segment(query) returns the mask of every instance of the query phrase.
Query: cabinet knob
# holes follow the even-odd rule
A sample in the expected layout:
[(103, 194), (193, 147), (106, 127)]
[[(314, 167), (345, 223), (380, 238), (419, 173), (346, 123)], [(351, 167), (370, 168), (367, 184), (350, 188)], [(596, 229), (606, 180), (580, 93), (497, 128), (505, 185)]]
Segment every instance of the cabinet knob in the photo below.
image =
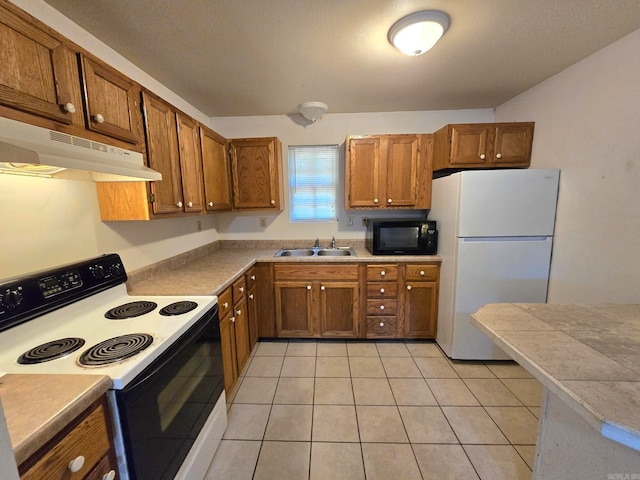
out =
[(256, 276), (255, 275), (251, 275), (250, 278), (252, 280), (256, 280)]
[(208, 206), (211, 207), (215, 206), (214, 205), (214, 202), (208, 202)]
[(380, 291), (380, 293), (383, 293), (381, 294), (385, 293), (385, 289), (383, 288), (381, 288)]
[(425, 274), (426, 273), (422, 270), (419, 272), (421, 276), (424, 276)]
[(193, 207), (193, 203), (192, 202), (188, 202), (187, 205), (189, 207)]
[(392, 203), (392, 199), (390, 198), (388, 198), (387, 201), (388, 204), (391, 204)]
[(484, 154), (480, 154), (480, 159), (484, 160), (486, 157), (487, 156), (483, 153)]
[(381, 276), (385, 276), (386, 274), (386, 273), (383, 269), (380, 273)]
[(252, 294), (250, 294), (249, 297), (249, 299), (253, 300), (254, 299), (254, 295)]
[(380, 310), (384, 310), (385, 309), (384, 305), (381, 305), (380, 308)]
[(180, 201), (179, 202), (178, 201), (176, 205), (178, 208), (182, 208), (183, 207), (183, 203)]
[(275, 203), (275, 200), (271, 200), (270, 203), (271, 205), (275, 205), (276, 201)]
[(244, 292), (244, 287), (239, 287), (239, 292), (242, 292), (240, 293)]
[(74, 104), (70, 102), (68, 102), (62, 106), (63, 110), (69, 113), (74, 113), (76, 112), (76, 108)]
[(229, 307), (229, 303), (228, 302), (225, 302), (224, 301), (223, 306), (225, 309)]
[(413, 289), (412, 288), (412, 286), (411, 285), (407, 285), (406, 289), (409, 290)]
[(230, 319), (232, 323), (235, 323), (236, 320), (235, 317), (232, 316)]
[(374, 198), (373, 201), (374, 204), (378, 204), (379, 200), (376, 198)]
[(326, 290), (325, 286), (321, 286), (320, 288), (322, 291)]
[(74, 459), (68, 464), (68, 468), (71, 472), (75, 473), (81, 470), (84, 465), (85, 461), (85, 457), (81, 455)]
[(496, 156), (496, 158), (501, 159), (499, 158), (503, 158), (502, 157), (501, 153), (497, 153)]
[(97, 114), (92, 117), (93, 121), (99, 124), (104, 123), (104, 116), (101, 114)]
[(311, 285), (307, 285), (306, 289), (307, 287), (307, 290), (311, 290), (312, 286), (311, 288)]
[(384, 327), (385, 323), (384, 325), (384, 322), (380, 322), (379, 325), (380, 327)]
[(236, 313), (239, 317), (242, 313), (240, 309), (239, 308), (237, 311), (236, 309)]
[(109, 472), (104, 475), (103, 474), (102, 480), (114, 480), (116, 476), (116, 474), (114, 470), (110, 470)]

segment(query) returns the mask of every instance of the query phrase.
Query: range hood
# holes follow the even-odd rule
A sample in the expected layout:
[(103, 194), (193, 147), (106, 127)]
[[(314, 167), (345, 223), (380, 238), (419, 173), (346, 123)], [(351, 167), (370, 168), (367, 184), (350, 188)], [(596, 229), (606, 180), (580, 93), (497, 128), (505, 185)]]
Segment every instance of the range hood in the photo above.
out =
[(0, 117), (0, 174), (16, 174), (99, 182), (114, 181), (153, 181), (162, 179), (161, 173), (146, 167), (141, 153), (127, 150), (79, 137)]

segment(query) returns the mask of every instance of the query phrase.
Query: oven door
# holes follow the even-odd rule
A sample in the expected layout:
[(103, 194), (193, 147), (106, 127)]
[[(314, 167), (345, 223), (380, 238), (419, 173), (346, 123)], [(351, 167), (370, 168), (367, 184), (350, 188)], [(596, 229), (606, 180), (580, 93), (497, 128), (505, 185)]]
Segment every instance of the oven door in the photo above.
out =
[(220, 333), (217, 304), (165, 352), (123, 389), (115, 392), (119, 418), (130, 478), (134, 480), (150, 480), (173, 479), (214, 407), (223, 390), (223, 374)]

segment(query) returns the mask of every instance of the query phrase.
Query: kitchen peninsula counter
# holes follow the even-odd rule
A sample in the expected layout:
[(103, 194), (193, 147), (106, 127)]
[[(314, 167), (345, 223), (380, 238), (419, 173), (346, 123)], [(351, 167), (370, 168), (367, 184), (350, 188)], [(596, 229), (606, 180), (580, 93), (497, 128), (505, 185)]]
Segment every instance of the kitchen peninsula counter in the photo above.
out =
[(472, 315), (471, 322), (541, 382), (546, 388), (534, 475), (535, 479), (548, 478), (640, 478), (640, 305), (614, 305), (488, 304)]
[(96, 375), (16, 374), (6, 374), (0, 377), (0, 400), (3, 406), (7, 427), (16, 462), (18, 466), (49, 441), (68, 424), (105, 393), (113, 384), (108, 376)]
[[(362, 241), (338, 241), (337, 246), (352, 246), (357, 256), (273, 257), (282, 248), (304, 248), (313, 245), (313, 241), (300, 240), (284, 241), (231, 241), (217, 242), (138, 270), (131, 272), (127, 283), (128, 293), (135, 296), (142, 295), (206, 295), (219, 294), (256, 262), (283, 262), (362, 263), (434, 262), (441, 262), (441, 257), (436, 255), (419, 255), (373, 256), (365, 249)], [(320, 245), (327, 245), (328, 241), (322, 241)]]

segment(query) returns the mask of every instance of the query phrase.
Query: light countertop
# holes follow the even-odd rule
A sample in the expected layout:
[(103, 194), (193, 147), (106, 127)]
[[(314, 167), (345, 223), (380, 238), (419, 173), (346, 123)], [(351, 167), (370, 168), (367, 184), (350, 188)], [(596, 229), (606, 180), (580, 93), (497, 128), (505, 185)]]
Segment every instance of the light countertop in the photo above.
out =
[(483, 307), (471, 316), (471, 322), (568, 405), (604, 436), (636, 450), (640, 450), (640, 305), (616, 305), (490, 304)]
[(108, 376), (90, 375), (15, 374), (6, 374), (0, 378), (0, 397), (3, 407), (8, 431), (17, 465), (21, 464), (107, 391), (113, 384)]

